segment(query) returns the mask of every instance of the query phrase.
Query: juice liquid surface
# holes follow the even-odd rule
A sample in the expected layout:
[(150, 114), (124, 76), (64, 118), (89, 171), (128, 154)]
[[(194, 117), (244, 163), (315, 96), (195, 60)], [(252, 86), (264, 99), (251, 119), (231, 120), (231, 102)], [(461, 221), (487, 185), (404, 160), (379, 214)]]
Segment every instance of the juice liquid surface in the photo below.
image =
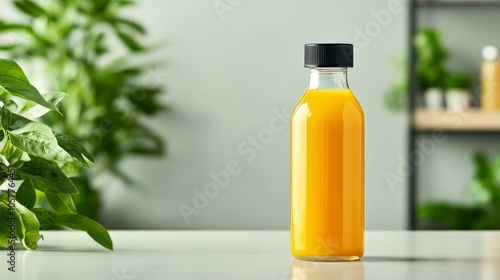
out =
[(362, 257), (364, 249), (364, 115), (359, 103), (349, 89), (329, 90), (308, 89), (295, 108), (291, 120), (291, 252), (297, 259), (312, 260), (355, 260)]

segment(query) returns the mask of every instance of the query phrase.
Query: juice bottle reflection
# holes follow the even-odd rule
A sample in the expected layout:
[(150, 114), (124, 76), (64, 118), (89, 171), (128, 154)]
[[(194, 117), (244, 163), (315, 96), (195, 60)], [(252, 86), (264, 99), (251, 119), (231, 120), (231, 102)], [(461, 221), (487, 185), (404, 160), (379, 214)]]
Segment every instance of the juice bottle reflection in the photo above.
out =
[(323, 262), (310, 262), (295, 260), (291, 267), (290, 280), (321, 280), (325, 279), (344, 280), (364, 280), (364, 267), (362, 261), (348, 262), (337, 262), (333, 263)]

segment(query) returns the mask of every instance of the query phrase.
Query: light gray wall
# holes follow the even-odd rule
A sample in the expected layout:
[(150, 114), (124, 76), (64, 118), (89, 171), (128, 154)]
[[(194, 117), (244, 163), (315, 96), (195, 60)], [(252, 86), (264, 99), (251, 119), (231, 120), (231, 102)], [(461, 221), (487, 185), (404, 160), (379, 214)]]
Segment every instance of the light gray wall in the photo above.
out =
[[(289, 113), (307, 85), (308, 73), (303, 67), (303, 44), (310, 42), (357, 42), (359, 49), (355, 57), (355, 68), (350, 71), (350, 85), (364, 108), (366, 117), (366, 227), (370, 229), (400, 229), (405, 226), (406, 210), (406, 192), (404, 183), (391, 188), (384, 177), (384, 172), (397, 170), (398, 156), (404, 155), (405, 115), (388, 113), (383, 107), (382, 100), (383, 93), (393, 81), (400, 78), (399, 70), (394, 66), (405, 50), (405, 32), (406, 8), (393, 14), (381, 24), (376, 22), (374, 14), (387, 9), (389, 0), (328, 1), (324, 0), (304, 1), (212, 1), (188, 0), (184, 1), (142, 1), (129, 13), (146, 24), (153, 42), (163, 40), (167, 43), (153, 58), (165, 64), (161, 80), (168, 89), (164, 99), (172, 107), (172, 111), (150, 121), (150, 126), (161, 132), (168, 141), (169, 153), (167, 159), (130, 159), (123, 165), (131, 175), (142, 180), (149, 190), (140, 192), (127, 190), (113, 183), (106, 186), (106, 204), (103, 220), (112, 227), (195, 229), (231, 228), (236, 229), (286, 229), (289, 224), (289, 126), (274, 134), (272, 140), (248, 162), (248, 155), (239, 152), (238, 147), (250, 136), (256, 136), (268, 127), (275, 115), (273, 111), (285, 108)], [(193, 206), (194, 189), (203, 190), (204, 186), (213, 181), (208, 172), (222, 171), (231, 160), (238, 162), (242, 173), (231, 177), (230, 184), (215, 197), (210, 199), (208, 206), (190, 217), (190, 224), (186, 223), (179, 211), (180, 203)], [(214, 7), (214, 3), (235, 4), (220, 19)], [(360, 35), (367, 27), (371, 35)]]
[[(389, 0), (365, 0), (343, 1), (319, 0), (268, 1), (222, 0), (151, 1), (139, 0), (138, 6), (128, 10), (128, 14), (145, 23), (149, 31), (148, 43), (164, 42), (165, 46), (148, 58), (160, 65), (152, 68), (147, 81), (161, 83), (167, 88), (163, 99), (173, 110), (147, 122), (168, 140), (168, 156), (164, 159), (129, 159), (122, 165), (130, 175), (142, 181), (147, 189), (138, 191), (124, 188), (119, 182), (103, 180), (100, 186), (106, 195), (102, 221), (112, 228), (221, 229), (283, 229), (288, 227), (289, 212), (289, 126), (274, 134), (273, 139), (248, 163), (248, 155), (238, 152), (239, 145), (269, 128), (269, 123), (275, 116), (273, 110), (291, 109), (300, 97), (307, 83), (308, 74), (302, 64), (304, 42), (351, 42), (358, 46), (354, 68), (350, 72), (350, 85), (364, 108), (366, 117), (366, 229), (403, 229), (406, 224), (406, 176), (401, 176), (402, 181), (387, 182), (386, 174), (399, 174), (398, 169), (406, 157), (406, 115), (388, 112), (382, 105), (383, 92), (402, 75), (396, 65), (406, 52), (406, 2), (402, 0), (403, 12), (394, 15), (377, 30), (376, 15), (388, 8)], [(448, 138), (427, 157), (418, 174), (420, 199), (444, 200), (470, 203), (472, 199), (463, 192), (463, 187), (474, 174), (471, 155), (480, 147), (491, 155), (500, 153), (497, 136), (463, 136), (447, 134)], [(468, 72), (478, 78), (481, 47), (486, 44), (500, 45), (496, 20), (498, 9), (455, 9), (425, 9), (421, 18), (426, 24), (444, 28), (445, 45), (454, 53), (449, 64), (450, 68)], [(232, 161), (239, 162), (242, 172), (230, 178), (230, 183), (186, 224), (178, 209), (180, 204), (192, 205), (193, 189), (203, 190), (204, 186), (214, 181), (208, 173), (221, 171)], [(234, 5), (219, 18), (213, 3)], [(6, 1), (0, 3), (0, 12), (8, 6)]]

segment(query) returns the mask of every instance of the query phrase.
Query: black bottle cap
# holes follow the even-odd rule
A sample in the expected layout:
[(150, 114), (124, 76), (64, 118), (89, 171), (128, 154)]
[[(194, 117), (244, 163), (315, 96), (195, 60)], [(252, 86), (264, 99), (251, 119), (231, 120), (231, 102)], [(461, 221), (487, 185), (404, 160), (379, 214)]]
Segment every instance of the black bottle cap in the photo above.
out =
[(305, 44), (305, 61), (304, 65), (306, 68), (327, 67), (353, 67), (353, 44), (336, 43), (334, 44), (330, 43), (325, 44)]

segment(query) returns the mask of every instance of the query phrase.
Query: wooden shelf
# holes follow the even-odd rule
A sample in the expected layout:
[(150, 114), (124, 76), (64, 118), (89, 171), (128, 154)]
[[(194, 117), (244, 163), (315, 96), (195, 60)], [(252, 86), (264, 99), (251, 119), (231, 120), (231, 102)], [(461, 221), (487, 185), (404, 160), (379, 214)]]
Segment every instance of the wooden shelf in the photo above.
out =
[(416, 131), (427, 131), (438, 130), (460, 132), (500, 132), (500, 111), (492, 111), (470, 110), (460, 112), (456, 112), (445, 110), (429, 110), (421, 108), (417, 108), (414, 113), (414, 122), (413, 126)]

